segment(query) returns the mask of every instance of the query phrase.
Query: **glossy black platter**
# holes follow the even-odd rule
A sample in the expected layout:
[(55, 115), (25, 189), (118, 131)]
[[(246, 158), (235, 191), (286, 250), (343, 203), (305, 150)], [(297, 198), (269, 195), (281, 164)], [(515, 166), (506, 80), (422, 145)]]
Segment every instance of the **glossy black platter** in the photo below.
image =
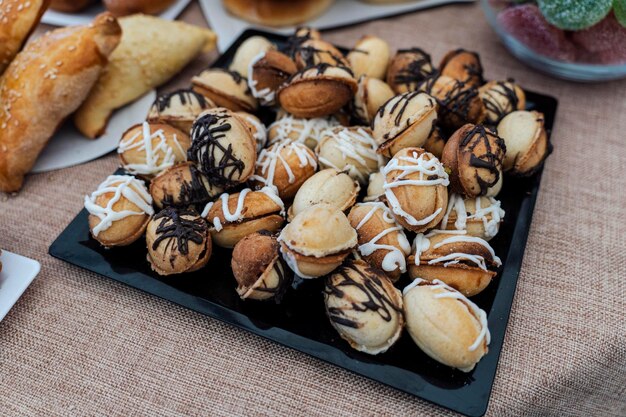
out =
[[(230, 251), (216, 248), (208, 266), (200, 271), (185, 275), (163, 278), (152, 272), (146, 260), (145, 242), (141, 240), (129, 247), (106, 250), (90, 237), (86, 211), (82, 210), (49, 248), (49, 253), (55, 257), (214, 318), (221, 320), (297, 350), (469, 416), (482, 416), (486, 411), (505, 334), (508, 319), (525, 248), (541, 177), (541, 171), (533, 177), (524, 179), (505, 177), (503, 190), (499, 196), (506, 213), (500, 232), (490, 243), (504, 263), (496, 278), (483, 293), (472, 299), (488, 313), (489, 328), (492, 336), (489, 352), (471, 372), (466, 374), (439, 364), (424, 354), (413, 342), (406, 332), (394, 346), (384, 354), (372, 356), (352, 350), (338, 335), (325, 315), (322, 294), (322, 280), (298, 281), (288, 290), (280, 305), (272, 302), (241, 301), (235, 290), (236, 284), (230, 269)], [(543, 111), (548, 132), (552, 130), (558, 102), (551, 97), (527, 91), (527, 108)], [(285, 37), (248, 29), (213, 65), (222, 68), (229, 64), (238, 46), (246, 39), (255, 35), (263, 35), (280, 45), (285, 45)], [(410, 281), (405, 277), (397, 284), (400, 289)], [(261, 117), (267, 122), (271, 115), (265, 114)]]

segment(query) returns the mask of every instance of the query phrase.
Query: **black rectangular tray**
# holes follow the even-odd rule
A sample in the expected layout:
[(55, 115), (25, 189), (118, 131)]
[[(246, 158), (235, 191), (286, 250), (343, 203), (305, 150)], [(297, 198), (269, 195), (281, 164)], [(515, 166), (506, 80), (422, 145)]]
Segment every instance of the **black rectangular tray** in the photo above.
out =
[[(87, 219), (89, 214), (83, 209), (49, 248), (50, 255), (99, 274), (217, 319), (221, 320), (297, 350), (469, 416), (482, 416), (486, 411), (496, 371), (531, 222), (541, 176), (541, 171), (535, 177), (524, 179), (505, 177), (502, 193), (498, 196), (506, 213), (499, 234), (490, 242), (504, 263), (500, 272), (487, 289), (473, 299), (488, 315), (489, 328), (492, 336), (488, 353), (471, 373), (464, 373), (439, 364), (420, 351), (406, 332), (388, 352), (374, 357), (351, 349), (331, 326), (325, 314), (322, 293), (322, 279), (301, 281), (292, 287), (279, 305), (270, 302), (242, 301), (235, 291), (236, 283), (230, 270), (230, 251), (216, 247), (208, 266), (200, 271), (175, 277), (163, 278), (152, 272), (146, 258), (145, 242), (141, 240), (128, 247), (106, 250), (90, 237)], [(551, 131), (556, 113), (557, 101), (551, 97), (527, 91), (527, 108), (544, 112), (546, 130)], [(256, 35), (264, 36), (280, 45), (284, 45), (286, 37), (249, 29), (214, 63), (215, 67), (224, 67), (229, 64), (238, 46), (247, 38)], [(399, 287), (409, 282), (404, 277)]]

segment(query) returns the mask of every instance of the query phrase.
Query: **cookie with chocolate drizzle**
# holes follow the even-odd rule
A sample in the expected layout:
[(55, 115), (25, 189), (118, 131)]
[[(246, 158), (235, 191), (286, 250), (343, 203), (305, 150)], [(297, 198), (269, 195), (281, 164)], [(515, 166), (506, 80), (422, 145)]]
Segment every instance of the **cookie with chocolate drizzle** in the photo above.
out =
[(162, 123), (170, 125), (184, 132), (188, 135), (191, 129), (193, 122), (203, 111), (217, 106), (213, 101), (198, 93), (190, 89), (182, 89), (159, 95), (151, 107), (147, 119), (149, 123)]
[(506, 115), (517, 110), (524, 110), (526, 104), (524, 91), (511, 79), (506, 81), (491, 81), (479, 88), (480, 97), (484, 104), (486, 111), (486, 115), (485, 124), (496, 126)]
[(155, 205), (159, 208), (170, 206), (186, 208), (190, 206), (197, 207), (204, 206), (207, 202), (221, 193), (223, 189), (210, 183), (207, 177), (201, 173), (193, 163), (189, 162), (185, 162), (174, 166), (164, 171), (152, 180), (150, 184), (150, 193), (153, 199)]
[(387, 84), (398, 94), (409, 92), (417, 90), (419, 86), (436, 75), (437, 73), (432, 64), (430, 55), (421, 49), (416, 47), (414, 48), (398, 50), (396, 54), (392, 59), (388, 67), (386, 76)]
[(478, 53), (460, 48), (449, 52), (443, 57), (440, 63), (439, 68), (440, 73), (463, 82), (477, 87), (484, 84), (483, 69)]
[(326, 279), (324, 298), (327, 314), (332, 325), (343, 339), (349, 343), (352, 348), (373, 355), (385, 352), (397, 341), (401, 334), (404, 323), (403, 306), (402, 298), (400, 293), (382, 271), (371, 267), (366, 263), (360, 260), (354, 261), (350, 260)]
[(167, 207), (155, 215), (148, 225), (146, 232), (146, 239), (148, 251), (147, 258), (153, 270), (163, 276), (195, 271), (206, 265), (211, 256), (212, 246), (207, 224), (203, 218), (193, 209), (179, 209), (172, 207)]
[(192, 78), (193, 90), (202, 95), (208, 98), (218, 106), (227, 108), (233, 111), (239, 111), (254, 112), (258, 106), (257, 100), (253, 96), (248, 84), (247, 79), (237, 72), (221, 68), (210, 68), (197, 75)]

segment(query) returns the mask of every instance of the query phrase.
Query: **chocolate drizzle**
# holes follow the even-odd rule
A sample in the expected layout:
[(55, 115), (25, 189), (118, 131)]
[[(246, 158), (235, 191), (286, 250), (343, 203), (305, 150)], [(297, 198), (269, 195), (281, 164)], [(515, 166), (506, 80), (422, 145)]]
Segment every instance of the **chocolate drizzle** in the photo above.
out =
[(179, 97), (180, 102), (183, 106), (197, 102), (202, 109), (210, 108), (205, 98), (200, 94), (190, 89), (181, 89), (168, 93), (162, 94), (158, 96), (153, 105), (157, 108), (159, 112), (163, 112), (171, 107), (173, 98)]
[[(393, 97), (380, 107), (377, 113), (379, 117), (383, 117), (387, 109), (390, 115), (395, 114), (394, 121), (394, 125), (399, 127), (405, 114), (409, 104), (413, 98), (422, 93), (421, 91), (413, 91), (407, 93), (401, 94), (397, 96)], [(388, 109), (388, 103), (395, 98), (396, 102)], [(383, 135), (383, 138), (386, 140), (391, 139), (388, 132)], [(374, 121), (372, 121), (372, 130), (374, 127)], [(431, 103), (433, 107), (434, 107), (434, 103)]]
[[(393, 318), (395, 313), (402, 314), (402, 309), (395, 303), (383, 284), (382, 280), (387, 278), (381, 273), (369, 266), (359, 265), (352, 261), (349, 261), (327, 278), (324, 294), (328, 297), (346, 298), (346, 289), (358, 290), (359, 296), (349, 295), (347, 299), (360, 301), (351, 301), (351, 311), (358, 312), (372, 311), (379, 315), (384, 321), (390, 322)], [(327, 307), (329, 319), (336, 324), (357, 329), (362, 327), (362, 323), (346, 315), (346, 310), (334, 307)]]
[[(494, 180), (490, 182), (484, 179), (476, 171), (475, 176), (481, 191), (479, 195), (485, 195), (489, 187), (493, 186), (498, 182), (506, 149), (504, 140), (486, 128), (482, 125), (476, 125), (465, 133), (460, 142), (460, 147), (463, 151), (471, 152), (469, 164), (473, 167), (479, 169), (486, 169), (494, 176)], [(481, 143), (484, 148), (484, 152), (480, 154), (476, 154), (476, 149)]]
[[(231, 130), (232, 126), (228, 121), (232, 117), (226, 113), (207, 113), (194, 121), (191, 133), (192, 143), (188, 151), (188, 161), (196, 162), (200, 173), (206, 175), (212, 184), (222, 187), (234, 186), (238, 183), (234, 178), (235, 174), (241, 175), (245, 167), (245, 163), (234, 155), (233, 144), (226, 140), (222, 141), (227, 136), (227, 132)], [(221, 156), (215, 154), (218, 150), (222, 152)]]
[(490, 118), (490, 122), (496, 125), (508, 114), (513, 111), (517, 110), (519, 105), (520, 99), (515, 90), (514, 80), (510, 79), (506, 81), (497, 81), (495, 85), (484, 92), (482, 99), (486, 109), (489, 115), (495, 115), (495, 118)]
[(409, 63), (395, 74), (393, 78), (393, 83), (397, 85), (403, 85), (410, 91), (417, 89), (421, 84), (436, 74), (436, 71), (432, 68), (431, 57), (426, 52), (419, 48), (413, 48), (409, 49), (398, 50), (398, 54), (411, 54), (415, 56)]
[(441, 69), (443, 70), (447, 64), (457, 56), (461, 54), (468, 54), (473, 56), (475, 60), (471, 63), (462, 65), (464, 69), (467, 74), (467, 78), (462, 81), (470, 83), (474, 82), (475, 84), (480, 85), (484, 84), (483, 72), (483, 68), (480, 59), (479, 54), (475, 52), (466, 50), (462, 48), (460, 48), (450, 53), (448, 57), (447, 55), (445, 62), (441, 63)]
[[(192, 209), (178, 209), (171, 207), (167, 207), (154, 216), (154, 221), (161, 220), (156, 230), (156, 238), (152, 246), (152, 250), (156, 250), (163, 241), (167, 240), (164, 253), (170, 248), (172, 252), (177, 251), (186, 256), (189, 252), (189, 241), (199, 245), (205, 243), (208, 229), (205, 221)], [(183, 216), (193, 216), (193, 219), (184, 218)]]
[(422, 85), (422, 89), (436, 99), (440, 107), (439, 114), (442, 118), (458, 117), (463, 122), (467, 121), (473, 106), (472, 106), (479, 94), (478, 90), (472, 86), (462, 81), (457, 80), (453, 80), (454, 84), (442, 96), (441, 91), (432, 91), (436, 87), (440, 87), (436, 82), (438, 78), (436, 77), (428, 80)]

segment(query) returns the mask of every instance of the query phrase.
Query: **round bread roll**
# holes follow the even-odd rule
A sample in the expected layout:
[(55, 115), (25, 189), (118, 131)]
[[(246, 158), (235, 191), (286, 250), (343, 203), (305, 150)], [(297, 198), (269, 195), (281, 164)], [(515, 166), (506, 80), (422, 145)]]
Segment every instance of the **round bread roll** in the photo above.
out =
[(164, 11), (173, 4), (175, 0), (103, 0), (105, 6), (110, 12), (116, 16), (123, 16), (140, 13), (145, 14), (158, 14)]
[(335, 0), (223, 0), (223, 4), (228, 11), (235, 16), (252, 23), (275, 27), (279, 27), (296, 25), (312, 19), (323, 13)]

